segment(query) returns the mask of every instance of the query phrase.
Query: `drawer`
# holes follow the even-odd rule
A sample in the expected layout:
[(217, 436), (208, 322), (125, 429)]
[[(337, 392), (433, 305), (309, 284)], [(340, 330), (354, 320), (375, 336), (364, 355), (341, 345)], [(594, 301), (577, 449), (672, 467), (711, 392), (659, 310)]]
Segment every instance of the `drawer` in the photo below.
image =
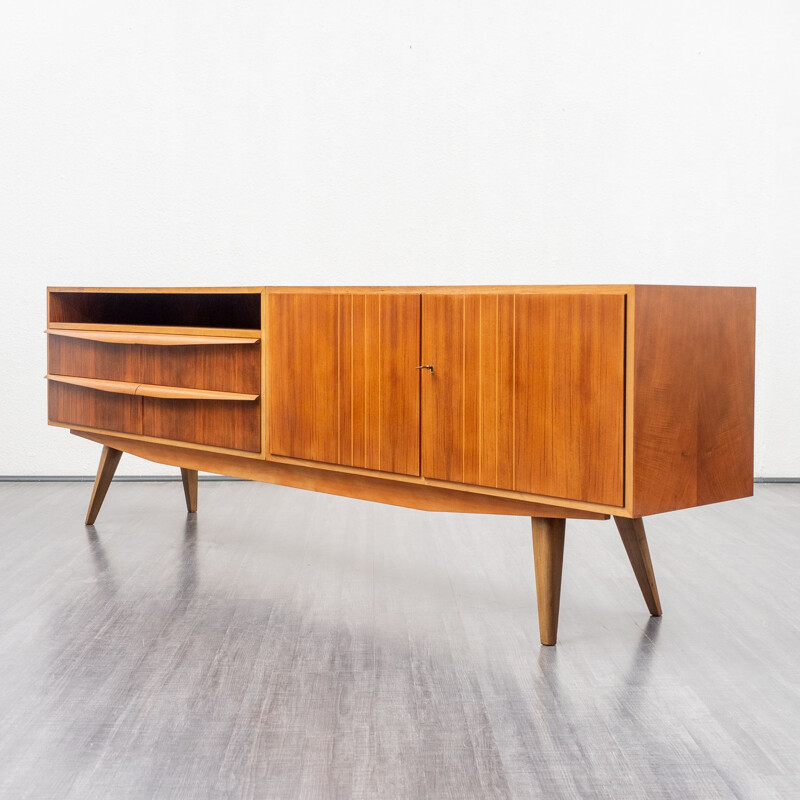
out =
[(162, 399), (142, 396), (142, 433), (147, 436), (198, 444), (254, 452), (261, 450), (261, 406), (259, 400), (241, 401)]
[(48, 338), (48, 372), (52, 374), (99, 379), (141, 383), (141, 368), (139, 347), (131, 345), (123, 345), (65, 337), (51, 334)]
[(168, 347), (140, 346), (141, 372), (141, 382), (147, 384), (255, 394), (261, 394), (261, 372), (260, 343), (243, 345), (208, 345)]
[(103, 342), (57, 335), (50, 335), (49, 341), (48, 372), (52, 374), (168, 386), (254, 394), (261, 394), (261, 369), (260, 344), (213, 344), (162, 346)]
[(50, 381), (48, 385), (48, 416), (50, 421), (66, 424), (134, 434), (142, 434), (142, 399), (136, 396), (102, 391), (75, 385)]

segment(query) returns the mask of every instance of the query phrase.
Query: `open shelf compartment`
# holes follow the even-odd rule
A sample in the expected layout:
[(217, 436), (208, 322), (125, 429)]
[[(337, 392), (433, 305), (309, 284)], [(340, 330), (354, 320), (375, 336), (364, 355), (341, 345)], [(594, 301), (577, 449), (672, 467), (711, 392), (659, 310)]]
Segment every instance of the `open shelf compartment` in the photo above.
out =
[(258, 331), (261, 327), (261, 292), (193, 292), (79, 291), (52, 289), (49, 293), (49, 325), (56, 327), (63, 325), (87, 326), (96, 325), (103, 328), (110, 326), (147, 326), (151, 328), (225, 329)]

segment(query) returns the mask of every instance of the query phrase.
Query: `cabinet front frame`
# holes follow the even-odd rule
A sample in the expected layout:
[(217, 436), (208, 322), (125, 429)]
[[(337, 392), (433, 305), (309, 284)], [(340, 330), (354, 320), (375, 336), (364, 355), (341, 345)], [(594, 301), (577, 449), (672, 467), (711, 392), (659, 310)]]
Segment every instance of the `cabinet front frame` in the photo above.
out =
[[(355, 294), (371, 294), (378, 293), (399, 294), (418, 293), (423, 296), (427, 294), (598, 294), (623, 295), (625, 317), (623, 355), (624, 374), (622, 468), (622, 488), (623, 504), (618, 506), (435, 479), (366, 469), (271, 454), (268, 423), (262, 427), (264, 439), (263, 450), (265, 460), (372, 478), (415, 484), (510, 499), (516, 499), (585, 511), (633, 517), (631, 501), (632, 471), (631, 447), (632, 433), (633, 370), (630, 360), (633, 349), (633, 327), (632, 322), (634, 287), (630, 285), (518, 286), (475, 286), (399, 287), (352, 287), (348, 286), (306, 287), (265, 287), (265, 298), (262, 304), (262, 314), (269, 308), (268, 295), (272, 293)], [(264, 388), (262, 398), (268, 416), (268, 348), (264, 345)], [(263, 331), (268, 331), (267, 319)]]

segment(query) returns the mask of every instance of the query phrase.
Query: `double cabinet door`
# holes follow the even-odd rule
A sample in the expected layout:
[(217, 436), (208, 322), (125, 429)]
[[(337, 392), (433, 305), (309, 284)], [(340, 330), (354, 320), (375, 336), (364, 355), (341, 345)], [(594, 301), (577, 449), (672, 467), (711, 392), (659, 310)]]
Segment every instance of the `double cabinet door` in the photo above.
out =
[(312, 293), (274, 293), (269, 294), (268, 368), (269, 372), (269, 450), (272, 455), (616, 506), (623, 505), (623, 474), (625, 297), (621, 294)]

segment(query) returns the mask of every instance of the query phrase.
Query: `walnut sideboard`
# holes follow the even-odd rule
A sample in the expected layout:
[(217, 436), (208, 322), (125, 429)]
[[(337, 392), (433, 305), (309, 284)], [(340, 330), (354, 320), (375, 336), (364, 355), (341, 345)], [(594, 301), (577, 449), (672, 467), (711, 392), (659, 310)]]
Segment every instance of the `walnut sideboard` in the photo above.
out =
[(48, 422), (104, 446), (85, 523), (93, 525), (122, 452), (181, 468), (188, 510), (196, 511), (198, 470), (427, 510), (531, 516), (541, 643), (556, 642), (566, 518), (605, 519), (613, 516), (651, 615), (662, 613), (642, 516), (752, 495), (755, 290), (751, 288), (611, 285), (597, 286), (122, 288), (48, 288)]

